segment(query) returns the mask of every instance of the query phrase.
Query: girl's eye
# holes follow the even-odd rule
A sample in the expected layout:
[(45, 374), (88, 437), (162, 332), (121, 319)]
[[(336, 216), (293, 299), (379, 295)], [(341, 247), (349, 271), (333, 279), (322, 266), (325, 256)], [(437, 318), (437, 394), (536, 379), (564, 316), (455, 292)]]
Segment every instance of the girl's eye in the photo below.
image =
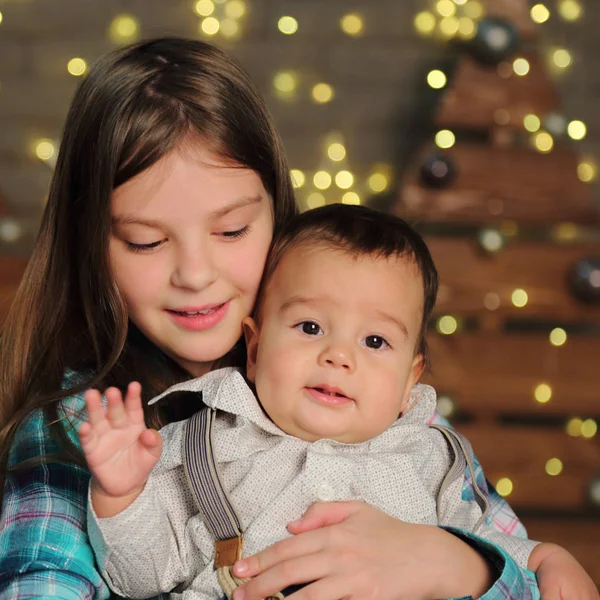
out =
[(221, 232), (223, 233), (219, 234), (226, 239), (233, 239), (240, 238), (249, 233), (250, 226), (248, 225), (238, 230)]
[(127, 241), (126, 242), (128, 249), (134, 252), (146, 252), (152, 250), (156, 248), (162, 244), (164, 240), (159, 240), (159, 241), (147, 244), (137, 244)]
[(378, 350), (386, 347), (390, 347), (387, 341), (383, 337), (376, 335), (372, 335), (365, 338), (364, 343), (368, 348)]
[(317, 324), (311, 321), (304, 321), (295, 326), (299, 329), (305, 334), (313, 336), (320, 335), (322, 332), (321, 327)]

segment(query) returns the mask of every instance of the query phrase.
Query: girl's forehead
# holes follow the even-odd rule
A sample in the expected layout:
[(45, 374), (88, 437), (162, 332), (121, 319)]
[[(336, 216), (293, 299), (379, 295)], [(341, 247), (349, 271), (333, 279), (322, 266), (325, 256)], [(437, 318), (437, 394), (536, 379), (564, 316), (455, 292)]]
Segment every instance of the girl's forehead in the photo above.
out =
[(266, 191), (258, 174), (250, 169), (225, 163), (215, 154), (198, 147), (194, 149), (174, 150), (150, 167), (114, 190), (111, 201), (112, 216), (124, 214), (140, 214), (155, 218), (170, 218), (174, 216), (189, 216), (189, 218), (212, 215), (224, 215), (232, 209), (262, 201), (268, 202)]

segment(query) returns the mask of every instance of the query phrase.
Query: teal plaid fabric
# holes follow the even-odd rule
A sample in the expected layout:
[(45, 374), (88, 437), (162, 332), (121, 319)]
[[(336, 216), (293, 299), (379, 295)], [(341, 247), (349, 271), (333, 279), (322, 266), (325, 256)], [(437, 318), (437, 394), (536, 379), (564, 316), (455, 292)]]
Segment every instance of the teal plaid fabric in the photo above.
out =
[[(7, 478), (4, 493), (4, 503), (0, 520), (0, 597), (4, 600), (35, 598), (54, 598), (67, 600), (104, 599), (111, 597), (109, 589), (98, 573), (86, 531), (86, 507), (89, 472), (75, 465), (53, 463), (10, 473)], [(533, 574), (519, 569), (511, 558), (500, 549), (468, 533), (453, 530), (452, 532), (484, 554), (493, 565), (498, 575), (495, 584), (483, 598), (487, 600), (524, 600), (540, 598)], [(41, 411), (36, 411), (22, 424), (10, 453), (9, 464), (13, 465), (26, 459), (59, 451), (48, 435), (48, 429)], [(515, 535), (526, 536), (524, 528), (505, 501), (490, 487), (491, 521), (497, 529)], [(75, 396), (62, 402), (60, 412), (68, 435), (77, 444), (76, 430), (82, 419), (84, 405), (83, 396)], [(483, 472), (477, 462), (475, 477), (483, 489), (487, 489)], [(464, 497), (468, 498), (473, 494), (471, 480), (469, 475), (464, 484)], [(444, 419), (435, 420), (444, 424)]]

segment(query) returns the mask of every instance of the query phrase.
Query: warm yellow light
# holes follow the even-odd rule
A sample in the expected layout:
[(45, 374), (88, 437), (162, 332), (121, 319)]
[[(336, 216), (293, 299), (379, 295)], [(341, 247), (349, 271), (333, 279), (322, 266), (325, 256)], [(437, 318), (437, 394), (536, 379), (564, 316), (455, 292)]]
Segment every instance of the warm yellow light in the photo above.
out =
[(369, 188), (376, 193), (380, 193), (386, 190), (388, 186), (388, 180), (386, 176), (382, 173), (374, 173), (369, 177), (368, 182)]
[(290, 94), (294, 92), (297, 86), (297, 77), (294, 72), (288, 71), (280, 71), (274, 76), (273, 83), (274, 88), (279, 92), (286, 94)]
[(520, 76), (524, 76), (528, 73), (530, 69), (530, 65), (528, 61), (524, 58), (518, 58), (513, 61), (513, 70), (516, 74)]
[(569, 123), (567, 128), (567, 132), (570, 137), (575, 140), (581, 140), (586, 137), (587, 129), (585, 123), (579, 120), (574, 120)]
[(587, 183), (591, 182), (595, 180), (597, 176), (597, 167), (593, 161), (589, 160), (584, 160), (578, 164), (577, 170), (578, 178), (583, 182)]
[(572, 437), (577, 437), (581, 436), (581, 429), (583, 422), (580, 418), (575, 417), (570, 419), (567, 423), (566, 428), (567, 434)]
[(598, 428), (596, 421), (592, 419), (586, 419), (581, 426), (581, 433), (582, 437), (587, 438), (591, 438), (595, 436), (597, 432)]
[(360, 198), (358, 194), (354, 192), (347, 192), (343, 195), (342, 199), (342, 203), (350, 205), (360, 205)]
[(525, 129), (530, 132), (533, 133), (539, 130), (541, 126), (541, 120), (537, 115), (533, 114), (528, 114), (524, 117), (523, 121)]
[(350, 171), (343, 170), (338, 172), (335, 176), (335, 182), (338, 187), (342, 189), (348, 189), (353, 186), (354, 181), (354, 177)]
[(35, 144), (35, 153), (38, 158), (45, 161), (50, 160), (54, 156), (55, 152), (55, 147), (52, 141), (48, 139), (38, 139)]
[(513, 482), (508, 478), (502, 478), (498, 480), (495, 486), (497, 493), (503, 497), (509, 496), (513, 490)]
[(449, 130), (439, 130), (435, 137), (435, 142), (438, 147), (445, 149), (447, 149), (453, 146), (455, 142), (455, 136), (453, 132)]
[(0, 13), (0, 22), (1, 24), (3, 20), (3, 16), (1, 11)]
[(67, 69), (70, 74), (74, 76), (80, 76), (84, 75), (87, 69), (87, 64), (85, 60), (81, 58), (72, 58), (67, 65)]
[(583, 11), (581, 4), (575, 0), (562, 0), (559, 4), (558, 9), (561, 16), (564, 20), (571, 21), (575, 21), (579, 19)]
[(225, 14), (227, 18), (234, 19), (239, 19), (243, 17), (246, 13), (246, 7), (245, 3), (241, 0), (229, 0), (225, 6)]
[(220, 23), (220, 31), (225, 37), (232, 38), (238, 35), (240, 28), (238, 21), (232, 19), (223, 19)]
[(210, 0), (198, 0), (195, 5), (195, 11), (199, 16), (206, 17), (210, 16), (214, 12), (215, 8), (214, 3)]
[(552, 60), (555, 65), (560, 68), (567, 68), (571, 64), (572, 60), (571, 53), (570, 55), (569, 51), (563, 48), (559, 48), (554, 51), (552, 55)]
[(429, 72), (427, 76), (427, 81), (429, 86), (435, 89), (440, 89), (444, 87), (447, 82), (447, 78), (445, 74), (440, 70), (435, 69)]
[(443, 36), (447, 38), (451, 38), (456, 35), (459, 31), (459, 20), (455, 17), (446, 17), (441, 20), (439, 24), (440, 32)]
[(547, 7), (543, 4), (537, 4), (532, 7), (530, 12), (532, 20), (536, 23), (541, 24), (547, 21), (550, 16), (550, 12)]
[(448, 418), (452, 416), (456, 409), (455, 403), (451, 397), (447, 396), (437, 396), (436, 408), (438, 413), (443, 417)]
[(328, 172), (324, 171), (319, 171), (314, 174), (313, 181), (314, 185), (319, 189), (324, 190), (330, 187), (332, 182), (332, 177)]
[(329, 145), (327, 152), (330, 159), (334, 161), (340, 161), (344, 159), (346, 155), (346, 150), (342, 143), (336, 143)]
[(476, 25), (473, 19), (466, 17), (461, 17), (459, 20), (458, 30), (458, 34), (464, 39), (468, 40), (474, 37), (476, 33), (477, 29)]
[(321, 194), (317, 192), (312, 192), (307, 198), (306, 202), (308, 207), (312, 209), (320, 207), (325, 205), (325, 197)]
[(501, 301), (499, 295), (493, 292), (488, 292), (484, 297), (483, 302), (484, 306), (487, 310), (494, 311), (498, 309), (501, 305)]
[(456, 332), (458, 328), (458, 324), (457, 320), (453, 317), (449, 315), (446, 315), (439, 318), (436, 325), (437, 331), (442, 334), (446, 335), (450, 335)]
[(515, 289), (511, 295), (511, 300), (512, 304), (516, 307), (521, 308), (527, 305), (528, 301), (528, 295), (526, 291), (522, 289)]
[(570, 222), (562, 222), (553, 227), (552, 234), (554, 238), (560, 241), (570, 241), (575, 239), (578, 235), (579, 229), (574, 223)]
[(464, 12), (466, 16), (476, 20), (481, 18), (484, 14), (484, 10), (483, 6), (480, 1), (472, 0), (466, 4), (464, 8)]
[(547, 153), (551, 151), (553, 147), (554, 143), (552, 136), (548, 132), (540, 131), (533, 136), (533, 143), (535, 147), (539, 152), (543, 153)]
[(340, 22), (340, 26), (343, 32), (350, 36), (356, 37), (361, 35), (364, 29), (364, 25), (362, 17), (357, 14), (351, 13), (353, 14), (348, 14), (343, 17)]
[(552, 345), (557, 347), (561, 346), (565, 344), (567, 340), (567, 334), (565, 330), (561, 328), (556, 328), (551, 331), (549, 338)]
[(295, 169), (290, 170), (290, 174), (292, 181), (293, 187), (297, 189), (302, 187), (306, 180), (305, 175), (301, 170)]
[(417, 14), (414, 20), (414, 24), (415, 28), (419, 34), (424, 35), (428, 35), (432, 33), (435, 28), (436, 23), (436, 19), (434, 15), (429, 12), (425, 11)]
[(546, 473), (551, 476), (557, 476), (562, 472), (563, 468), (563, 464), (561, 460), (557, 458), (551, 458), (546, 462), (545, 469)]
[(456, 12), (456, 7), (452, 0), (439, 0), (436, 5), (435, 9), (436, 9), (437, 13), (443, 17), (452, 17)]
[(201, 31), (208, 35), (214, 35), (218, 32), (220, 28), (220, 24), (219, 20), (213, 17), (207, 17), (201, 22), (200, 27)]
[(284, 16), (279, 19), (278, 23), (278, 27), (279, 31), (287, 35), (291, 35), (298, 31), (298, 23), (296, 19), (290, 16)]
[(467, 3), (467, 0), (454, 0), (454, 3), (457, 5), (463, 5)]
[(551, 399), (552, 395), (552, 390), (550, 386), (546, 383), (542, 383), (537, 386), (534, 391), (534, 395), (535, 399), (538, 403), (547, 403)]
[(109, 27), (109, 36), (114, 43), (123, 43), (131, 41), (135, 39), (139, 32), (139, 23), (132, 15), (122, 14), (114, 18)]
[(320, 103), (327, 103), (333, 99), (334, 93), (332, 86), (326, 83), (317, 83), (312, 89), (312, 97), (315, 102)]
[(500, 250), (504, 245), (504, 238), (500, 232), (496, 230), (492, 229), (487, 229), (482, 231), (480, 235), (480, 242), (484, 249), (490, 252), (496, 252)]

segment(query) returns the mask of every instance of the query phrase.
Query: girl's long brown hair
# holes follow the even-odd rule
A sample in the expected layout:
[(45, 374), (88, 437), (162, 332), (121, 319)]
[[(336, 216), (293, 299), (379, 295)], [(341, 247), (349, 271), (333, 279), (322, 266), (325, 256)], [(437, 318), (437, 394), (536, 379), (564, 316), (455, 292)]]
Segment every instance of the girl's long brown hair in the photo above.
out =
[[(227, 161), (256, 171), (273, 201), (275, 232), (295, 213), (293, 192), (282, 144), (266, 106), (243, 70), (223, 52), (201, 41), (167, 38), (143, 42), (114, 52), (100, 59), (78, 89), (69, 111), (47, 203), (35, 247), (0, 337), (0, 505), (9, 449), (20, 424), (33, 410), (43, 409), (53, 437), (61, 451), (54, 459), (85, 464), (78, 448), (70, 440), (60, 419), (59, 400), (93, 386), (115, 385), (123, 390), (133, 378), (142, 382), (145, 400), (189, 375), (159, 351), (128, 321), (126, 308), (111, 275), (108, 257), (111, 194), (115, 188), (146, 170), (191, 135)], [(162, 424), (157, 409), (146, 408), (147, 420), (153, 427)], [(76, 383), (65, 386), (65, 374), (70, 370), (80, 375)]]

